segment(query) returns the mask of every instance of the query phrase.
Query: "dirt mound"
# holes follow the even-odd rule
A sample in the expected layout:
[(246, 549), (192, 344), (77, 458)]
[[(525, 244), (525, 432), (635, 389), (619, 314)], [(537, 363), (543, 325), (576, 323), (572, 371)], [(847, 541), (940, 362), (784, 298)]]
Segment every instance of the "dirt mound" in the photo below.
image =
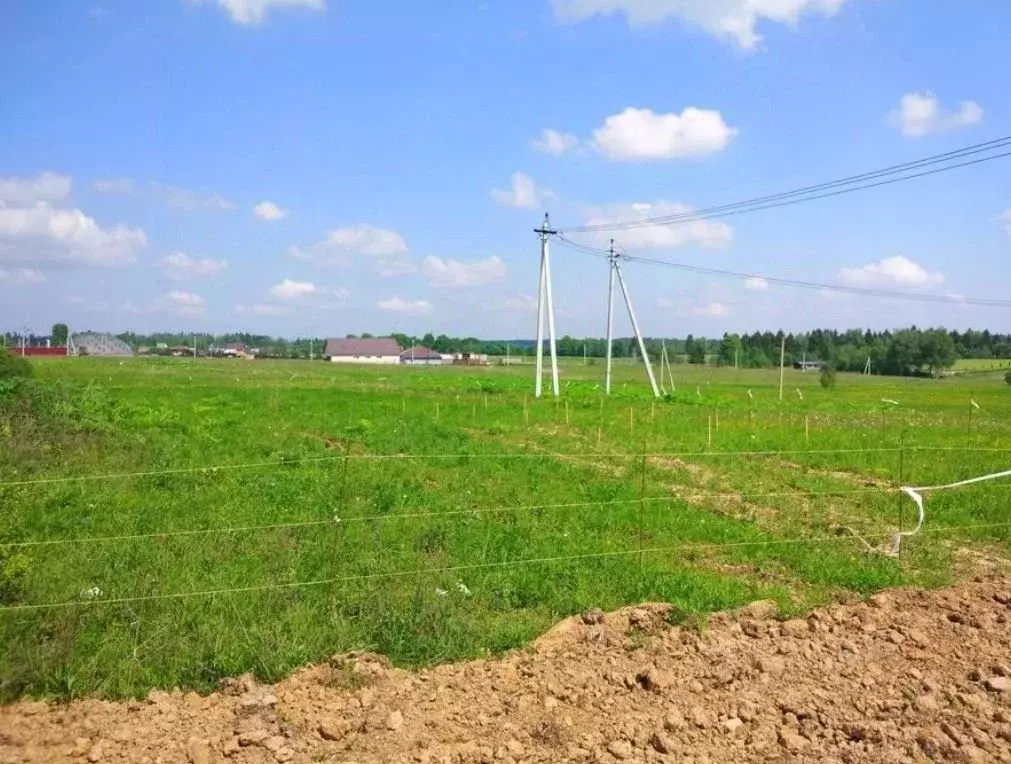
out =
[(224, 682), (221, 691), (207, 697), (177, 692), (152, 692), (145, 702), (78, 701), (65, 706), (23, 702), (4, 708), (0, 716), (0, 761), (5, 762), (315, 762), (613, 762), (617, 761), (726, 762), (809, 761), (840, 762), (1011, 761), (1011, 579), (1001, 578), (940, 591), (903, 590), (876, 595), (867, 603), (830, 607), (796, 620), (776, 621), (774, 603), (755, 603), (739, 612), (716, 615), (689, 628), (670, 625), (683, 617), (674, 607), (649, 604), (609, 614), (592, 611), (558, 624), (529, 650), (417, 672), (393, 669), (383, 657), (365, 653), (342, 656), (301, 671), (275, 686), (258, 685), (250, 676)]

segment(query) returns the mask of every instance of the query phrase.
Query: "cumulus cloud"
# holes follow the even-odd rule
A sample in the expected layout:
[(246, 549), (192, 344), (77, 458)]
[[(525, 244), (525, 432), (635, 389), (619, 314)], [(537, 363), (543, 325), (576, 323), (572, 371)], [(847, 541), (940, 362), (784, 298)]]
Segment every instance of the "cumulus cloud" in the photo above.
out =
[(944, 276), (938, 272), (931, 273), (919, 264), (903, 256), (893, 256), (863, 266), (840, 269), (838, 276), (840, 281), (850, 286), (864, 287), (887, 286), (926, 287), (944, 283)]
[(273, 202), (266, 200), (254, 206), (253, 209), (255, 216), (262, 220), (269, 222), (275, 222), (284, 218), (288, 215), (288, 210), (283, 209)]
[(174, 290), (155, 301), (154, 308), (158, 310), (164, 310), (186, 316), (203, 315), (205, 306), (205, 301), (203, 297), (197, 294), (184, 291)]
[(134, 183), (132, 179), (128, 178), (109, 178), (95, 180), (92, 184), (92, 188), (96, 191), (101, 193), (120, 194), (129, 194), (133, 192), (134, 188)]
[(603, 125), (594, 131), (592, 144), (597, 151), (614, 160), (631, 162), (705, 156), (723, 151), (732, 141), (739, 131), (728, 126), (719, 111), (688, 107), (677, 113), (658, 114), (651, 110), (629, 107), (620, 113), (607, 117)]
[(527, 312), (536, 309), (536, 298), (528, 294), (521, 294), (506, 298), (503, 304), (504, 308), (508, 310)]
[(375, 271), (382, 277), (393, 277), (413, 275), (418, 272), (417, 266), (412, 262), (405, 260), (381, 260), (376, 263)]
[(235, 312), (241, 315), (264, 316), (278, 317), (292, 314), (294, 309), (290, 306), (264, 303), (249, 305), (235, 305)]
[(38, 202), (56, 202), (64, 200), (70, 193), (72, 186), (72, 177), (46, 171), (33, 178), (9, 177), (0, 178), (0, 203), (11, 206), (26, 207)]
[(201, 259), (193, 258), (180, 250), (169, 254), (162, 259), (161, 263), (166, 276), (172, 280), (181, 281), (197, 278), (215, 276), (227, 268), (228, 263), (224, 260), (216, 260), (208, 258)]
[(0, 284), (4, 284), (23, 285), (33, 283), (39, 283), (47, 280), (45, 273), (31, 268), (18, 268), (9, 270), (0, 268)]
[[(733, 240), (733, 229), (724, 222), (712, 220), (696, 220), (667, 226), (653, 225), (623, 230), (615, 237), (625, 249), (671, 249), (690, 244), (697, 244), (709, 249), (718, 249), (727, 245)], [(585, 222), (587, 226), (608, 225), (620, 222), (650, 219), (660, 217), (690, 213), (694, 209), (685, 204), (660, 200), (650, 203), (616, 204), (588, 209)], [(597, 236), (597, 242), (603, 246), (612, 234), (602, 233)]]
[(233, 211), (239, 208), (237, 204), (216, 192), (210, 193), (200, 192), (172, 186), (165, 186), (155, 183), (152, 187), (156, 195), (168, 206), (187, 212), (224, 212)]
[(296, 246), (291, 248), (289, 253), (292, 257), (322, 265), (331, 265), (344, 266), (348, 265), (352, 256), (363, 256), (381, 258), (390, 258), (408, 253), (408, 247), (403, 237), (396, 231), (382, 228), (367, 224), (359, 224), (329, 231), (322, 240), (304, 249)]
[(427, 256), (422, 263), (422, 272), (431, 286), (455, 288), (469, 287), (500, 283), (507, 278), (507, 270), (505, 264), (499, 257), (493, 256), (486, 259), (466, 263), (434, 256)]
[(693, 314), (713, 317), (723, 317), (729, 314), (729, 309), (727, 305), (719, 302), (710, 302), (706, 304), (697, 306), (693, 309)]
[(234, 22), (244, 25), (256, 25), (262, 23), (271, 9), (278, 9), (298, 7), (321, 11), (327, 6), (325, 0), (188, 0), (192, 4), (199, 5), (209, 2), (214, 2), (228, 12)]
[(405, 300), (395, 296), (388, 300), (382, 300), (377, 303), (377, 308), (383, 311), (416, 314), (427, 314), (432, 312), (433, 307), (430, 302), (423, 300)]
[(101, 228), (95, 220), (77, 209), (56, 209), (46, 202), (38, 202), (31, 207), (0, 206), (0, 261), (38, 266), (71, 265), (91, 265), (100, 266), (117, 265), (132, 262), (138, 250), (147, 245), (147, 238), (142, 230), (120, 224), (107, 229)]
[(831, 17), (847, 0), (552, 0), (556, 18), (565, 23), (578, 23), (600, 15), (623, 14), (631, 27), (659, 24), (674, 18), (687, 25), (697, 27), (720, 39), (727, 40), (746, 50), (754, 49), (762, 40), (756, 28), (759, 22), (775, 22), (795, 28), (802, 16), (817, 13)]
[(310, 282), (298, 282), (287, 278), (270, 288), (269, 292), (273, 297), (283, 300), (295, 300), (313, 295), (317, 290), (316, 285)]
[(981, 122), (983, 109), (974, 101), (963, 101), (957, 111), (945, 112), (939, 99), (930, 91), (922, 93), (910, 93), (902, 96), (898, 108), (889, 115), (889, 122), (906, 137), (920, 137), (933, 133), (951, 131)]
[(539, 188), (529, 176), (521, 172), (516, 172), (511, 177), (510, 187), (506, 189), (492, 189), (489, 194), (493, 200), (502, 205), (522, 209), (537, 209), (544, 200), (555, 196), (550, 192)]
[(570, 133), (564, 133), (551, 129), (543, 129), (539, 137), (532, 140), (531, 144), (534, 149), (538, 151), (556, 156), (559, 156), (576, 148), (579, 143), (578, 137)]
[(759, 277), (750, 277), (744, 280), (744, 285), (745, 289), (756, 291), (764, 291), (768, 289), (769, 285), (766, 279)]

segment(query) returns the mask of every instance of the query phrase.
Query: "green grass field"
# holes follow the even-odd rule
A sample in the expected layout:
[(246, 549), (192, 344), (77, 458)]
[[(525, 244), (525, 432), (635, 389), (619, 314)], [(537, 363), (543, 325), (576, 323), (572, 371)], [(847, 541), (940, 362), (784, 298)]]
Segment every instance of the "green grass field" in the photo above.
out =
[(915, 523), (915, 507), (895, 487), (946, 482), (1011, 468), (1011, 390), (1000, 371), (936, 380), (839, 375), (836, 389), (822, 390), (817, 373), (787, 372), (784, 401), (778, 401), (778, 372), (675, 366), (673, 394), (661, 402), (649, 398), (641, 369), (619, 364), (614, 396), (601, 397), (603, 365), (563, 364), (563, 399), (532, 399), (532, 367), (359, 368), (304, 362), (81, 358), (36, 364), (41, 383), (56, 401), (61, 427), (0, 420), (0, 540), (28, 571), (0, 615), (0, 694), (137, 696), (156, 686), (208, 689), (221, 677), (251, 670), (268, 679), (334, 653), (354, 649), (380, 650), (398, 663), (413, 666), (519, 647), (561, 617), (594, 606), (606, 609), (643, 600), (673, 601), (682, 614), (701, 613), (771, 597), (790, 613), (837, 598), (904, 584), (938, 585), (951, 581), (966, 562), (966, 550), (1002, 558), (1010, 541), (1007, 480), (927, 495), (925, 532), (904, 541), (899, 558), (867, 551)]

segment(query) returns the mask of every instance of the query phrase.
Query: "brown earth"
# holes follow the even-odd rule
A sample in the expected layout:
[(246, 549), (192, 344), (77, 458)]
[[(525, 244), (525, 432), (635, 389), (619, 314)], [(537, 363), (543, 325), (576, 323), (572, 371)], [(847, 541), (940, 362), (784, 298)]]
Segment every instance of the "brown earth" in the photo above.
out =
[(5, 762), (332, 762), (710, 762), (1011, 762), (1011, 578), (998, 577), (941, 591), (900, 590), (874, 596), (868, 603), (835, 606), (814, 612), (805, 620), (776, 621), (771, 603), (755, 603), (739, 612), (712, 616), (701, 630), (670, 626), (671, 606), (648, 604), (607, 615), (595, 611), (561, 622), (527, 651), (415, 672), (394, 669), (379, 655), (342, 656), (300, 671), (275, 686), (259, 685), (248, 677), (228, 681), (211, 697), (179, 692), (152, 692), (146, 701), (116, 703), (85, 699), (67, 705), (21, 702), (0, 711), (0, 761)]

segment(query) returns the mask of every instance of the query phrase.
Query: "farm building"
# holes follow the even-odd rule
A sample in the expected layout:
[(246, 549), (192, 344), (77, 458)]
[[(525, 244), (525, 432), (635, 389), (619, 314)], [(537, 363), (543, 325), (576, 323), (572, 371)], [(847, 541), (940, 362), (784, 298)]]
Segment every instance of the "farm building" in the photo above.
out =
[(403, 351), (400, 355), (400, 363), (406, 365), (442, 365), (443, 361), (443, 355), (422, 346), (415, 346), (411, 348)]
[(324, 357), (331, 362), (395, 365), (400, 364), (401, 350), (397, 342), (391, 338), (345, 339), (330, 338), (325, 342)]
[(802, 371), (818, 370), (822, 367), (822, 362), (817, 360), (800, 360), (794, 362), (793, 367)]

